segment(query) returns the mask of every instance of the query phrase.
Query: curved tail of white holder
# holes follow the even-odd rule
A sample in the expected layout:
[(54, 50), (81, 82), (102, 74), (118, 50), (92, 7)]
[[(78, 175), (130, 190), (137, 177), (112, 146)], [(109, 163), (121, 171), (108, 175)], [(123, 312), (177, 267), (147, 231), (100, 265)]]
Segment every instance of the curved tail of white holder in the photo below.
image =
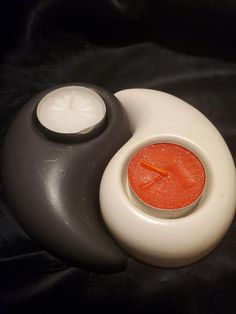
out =
[[(133, 136), (116, 154), (107, 166), (102, 179), (100, 189), (100, 203), (103, 218), (114, 237), (122, 247), (134, 257), (149, 264), (166, 267), (175, 267), (193, 263), (207, 254), (219, 243), (229, 227), (235, 214), (236, 200), (236, 181), (234, 161), (224, 140), (218, 131), (206, 117), (193, 107), (185, 102), (171, 95), (158, 91), (142, 89), (131, 89), (118, 92), (115, 96), (120, 100), (128, 115)], [(170, 142), (182, 145), (194, 152), (202, 161), (206, 171), (207, 181), (204, 193), (200, 201), (193, 211), (184, 216), (173, 219), (158, 216), (155, 212), (147, 212), (134, 198), (128, 187), (127, 166), (133, 154), (145, 145), (159, 142)]]

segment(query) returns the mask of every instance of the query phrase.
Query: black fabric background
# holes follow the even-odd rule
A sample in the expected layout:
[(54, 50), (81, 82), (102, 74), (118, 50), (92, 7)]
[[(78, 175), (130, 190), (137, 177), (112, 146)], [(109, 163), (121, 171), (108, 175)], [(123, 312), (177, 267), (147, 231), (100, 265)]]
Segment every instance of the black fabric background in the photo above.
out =
[[(152, 88), (171, 93), (187, 101), (203, 112), (219, 129), (229, 146), (235, 160), (236, 157), (236, 95), (235, 91), (236, 77), (236, 47), (235, 38), (236, 16), (236, 0), (219, 1), (215, 0), (193, 1), (175, 0), (158, 1), (146, 0), (105, 0), (97, 1), (89, 0), (73, 1), (13, 0), (1, 3), (0, 18), (1, 40), (0, 60), (1, 64), (0, 79), (0, 139), (2, 144), (8, 125), (22, 105), (36, 93), (51, 86), (67, 82), (85, 82), (99, 85), (114, 92), (125, 88), (136, 87)], [(26, 313), (69, 312), (84, 313), (92, 312), (117, 313), (132, 311), (138, 313), (235, 313), (236, 267), (236, 226), (235, 221), (224, 239), (214, 252), (201, 261), (190, 266), (178, 269), (165, 269), (150, 267), (130, 258), (126, 271), (116, 274), (104, 275), (85, 271), (71, 266), (57, 259), (39, 247), (23, 231), (12, 216), (10, 208), (6, 205), (4, 194), (1, 187), (0, 198), (0, 313)]]

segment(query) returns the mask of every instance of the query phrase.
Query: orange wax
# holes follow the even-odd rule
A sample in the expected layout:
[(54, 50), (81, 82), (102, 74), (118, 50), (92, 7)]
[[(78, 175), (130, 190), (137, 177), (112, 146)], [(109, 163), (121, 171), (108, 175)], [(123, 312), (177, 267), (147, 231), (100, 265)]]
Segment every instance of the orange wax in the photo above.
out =
[(128, 178), (130, 186), (134, 193), (145, 203), (156, 208), (170, 210), (183, 208), (195, 202), (201, 196), (206, 180), (206, 176), (204, 168), (200, 160), (193, 152), (182, 146), (171, 143), (158, 143), (149, 145), (143, 148), (134, 155), (131, 160), (128, 167)]

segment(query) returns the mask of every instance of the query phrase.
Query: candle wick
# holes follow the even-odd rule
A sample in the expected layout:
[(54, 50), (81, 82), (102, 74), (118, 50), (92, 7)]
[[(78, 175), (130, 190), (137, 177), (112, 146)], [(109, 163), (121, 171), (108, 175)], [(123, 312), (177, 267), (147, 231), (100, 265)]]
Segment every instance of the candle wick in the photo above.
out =
[(144, 161), (141, 161), (140, 164), (142, 167), (154, 172), (155, 172), (163, 176), (168, 176), (168, 171), (164, 169), (160, 168), (157, 167), (151, 164)]

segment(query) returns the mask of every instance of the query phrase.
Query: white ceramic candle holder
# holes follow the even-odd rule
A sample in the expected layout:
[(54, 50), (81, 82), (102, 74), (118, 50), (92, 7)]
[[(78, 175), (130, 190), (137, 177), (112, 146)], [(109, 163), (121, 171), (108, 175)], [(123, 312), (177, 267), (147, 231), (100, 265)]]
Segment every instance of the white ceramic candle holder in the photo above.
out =
[[(229, 150), (221, 135), (206, 117), (193, 107), (181, 100), (168, 94), (152, 90), (138, 89), (120, 91), (116, 95), (124, 107), (128, 115), (133, 135), (131, 139), (117, 152), (108, 165), (104, 173), (100, 187), (100, 202), (102, 215), (113, 236), (124, 249), (134, 257), (149, 264), (166, 267), (174, 267), (186, 265), (195, 262), (213, 250), (225, 234), (229, 227), (235, 214), (236, 200), (235, 194), (236, 186), (235, 166)], [(203, 194), (197, 205), (189, 212), (185, 212), (171, 219), (142, 204), (134, 198), (128, 186), (127, 167), (132, 156), (140, 149), (146, 145), (160, 142), (167, 142), (180, 144), (192, 151), (199, 157), (205, 168), (207, 180)]]

